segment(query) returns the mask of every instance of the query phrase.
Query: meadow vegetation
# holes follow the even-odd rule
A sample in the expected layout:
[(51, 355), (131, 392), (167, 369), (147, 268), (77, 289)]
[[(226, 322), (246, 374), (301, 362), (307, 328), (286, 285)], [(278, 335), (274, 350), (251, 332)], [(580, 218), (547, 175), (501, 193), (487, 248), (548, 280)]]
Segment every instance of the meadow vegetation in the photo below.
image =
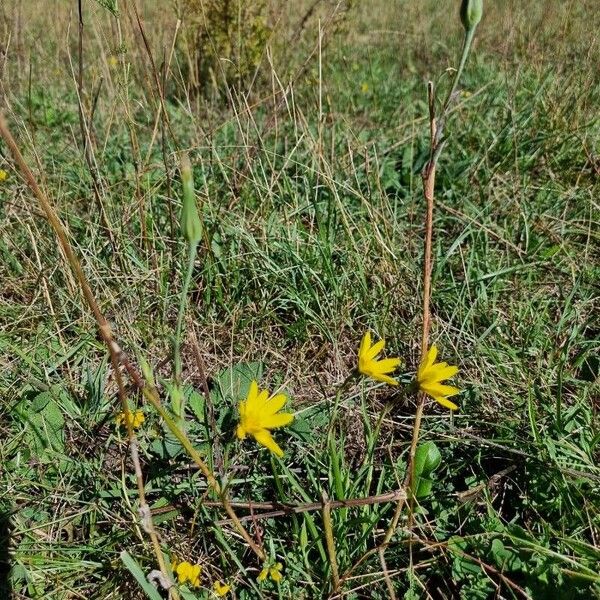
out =
[[(600, 598), (600, 312), (600, 182), (600, 14), (594, 0), (487, 1), (465, 70), (445, 118), (446, 142), (438, 161), (433, 223), (430, 342), (452, 369), (456, 411), (426, 400), (414, 459), (410, 451), (424, 385), (422, 334), (425, 201), (421, 176), (431, 157), (427, 81), (443, 101), (458, 65), (463, 37), (458, 1), (242, 0), (74, 1), (4, 0), (0, 6), (0, 110), (40, 190), (37, 197), (5, 136), (0, 148), (0, 598), (97, 599), (312, 598)], [(93, 312), (39, 195), (55, 208), (106, 325)], [(379, 358), (401, 358), (390, 371), (373, 364), (366, 350), (382, 338)], [(263, 389), (274, 395), (265, 414)]]

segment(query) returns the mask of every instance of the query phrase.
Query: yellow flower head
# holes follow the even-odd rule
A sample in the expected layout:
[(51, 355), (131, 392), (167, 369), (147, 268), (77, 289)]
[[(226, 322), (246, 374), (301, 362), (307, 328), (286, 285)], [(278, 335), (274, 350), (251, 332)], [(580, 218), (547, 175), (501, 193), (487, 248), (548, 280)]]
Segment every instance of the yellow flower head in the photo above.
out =
[(193, 587), (200, 587), (201, 583), (201, 577), (200, 577), (202, 569), (201, 565), (197, 564), (193, 565), (187, 561), (179, 562), (174, 558), (171, 564), (172, 569), (180, 585), (188, 583)]
[(283, 564), (280, 561), (270, 567), (264, 566), (257, 578), (258, 582), (263, 582), (269, 576), (275, 583), (279, 583), (283, 577), (282, 572), (283, 568)]
[(8, 178), (8, 172), (2, 169), (0, 169), (0, 182), (3, 182), (7, 180)]
[(270, 397), (267, 390), (260, 391), (256, 381), (252, 381), (246, 400), (241, 401), (239, 405), (240, 422), (237, 427), (237, 437), (241, 440), (250, 434), (260, 444), (268, 449), (279, 457), (283, 457), (283, 451), (273, 439), (270, 430), (288, 425), (293, 421), (294, 415), (290, 413), (279, 413), (288, 399), (284, 394), (278, 394)]
[(449, 366), (446, 362), (434, 363), (438, 353), (436, 345), (432, 345), (423, 359), (417, 371), (417, 381), (420, 390), (426, 393), (443, 406), (452, 410), (456, 410), (458, 406), (446, 398), (460, 393), (461, 389), (448, 385), (440, 383), (444, 380), (452, 377), (458, 373), (458, 366)]
[(368, 83), (364, 82), (361, 85), (361, 89), (362, 93), (368, 93), (369, 91), (369, 87)]
[(219, 597), (223, 597), (231, 590), (231, 586), (227, 584), (225, 584), (220, 581), (215, 581), (213, 585), (213, 590), (215, 594)]
[(118, 413), (115, 420), (117, 426), (126, 425), (128, 420), (133, 429), (137, 429), (142, 425), (145, 420), (145, 414), (140, 410), (135, 411), (126, 413), (122, 412)]
[(108, 58), (108, 63), (111, 68), (116, 68), (118, 65), (119, 64), (117, 56), (113, 55), (110, 55)]
[(398, 386), (398, 382), (389, 376), (401, 363), (400, 358), (392, 358), (377, 360), (377, 356), (385, 348), (385, 342), (383, 339), (374, 344), (372, 342), (370, 332), (367, 331), (363, 337), (360, 346), (358, 354), (358, 369), (360, 373), (378, 381)]

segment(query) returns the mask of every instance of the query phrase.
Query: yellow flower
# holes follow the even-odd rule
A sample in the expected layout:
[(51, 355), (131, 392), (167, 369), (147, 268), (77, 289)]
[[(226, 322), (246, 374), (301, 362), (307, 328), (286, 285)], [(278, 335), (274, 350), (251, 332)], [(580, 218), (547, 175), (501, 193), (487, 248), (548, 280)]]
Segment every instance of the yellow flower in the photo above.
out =
[(179, 584), (189, 583), (192, 587), (200, 587), (201, 583), (201, 579), (200, 577), (202, 569), (201, 565), (197, 564), (193, 565), (187, 561), (179, 562), (174, 557), (171, 564), (171, 566), (173, 571), (177, 577)]
[(369, 92), (369, 87), (368, 83), (364, 82), (361, 85), (361, 89), (362, 93), (366, 93)]
[(3, 182), (7, 180), (9, 175), (8, 172), (2, 169), (0, 169), (0, 182)]
[(288, 398), (283, 394), (279, 394), (269, 397), (267, 390), (260, 391), (256, 381), (252, 381), (246, 400), (240, 402), (239, 406), (240, 422), (237, 427), (237, 436), (241, 441), (248, 434), (254, 437), (257, 442), (268, 449), (279, 457), (283, 457), (283, 451), (274, 440), (269, 430), (285, 426), (293, 421), (294, 415), (290, 413), (279, 413)]
[(140, 410), (136, 410), (138, 411), (126, 413), (121, 411), (116, 417), (115, 420), (117, 426), (125, 425), (128, 419), (133, 429), (137, 429), (142, 425), (145, 420), (145, 414)]
[(108, 58), (108, 63), (111, 68), (115, 68), (119, 65), (117, 56), (113, 55), (110, 55)]
[(378, 381), (394, 385), (398, 385), (397, 381), (391, 378), (388, 374), (392, 373), (401, 363), (400, 358), (392, 358), (377, 360), (377, 355), (385, 348), (385, 341), (381, 340), (374, 344), (372, 344), (370, 332), (367, 331), (362, 339), (358, 354), (358, 369), (360, 373)]
[(417, 372), (417, 381), (420, 390), (426, 393), (443, 406), (452, 410), (456, 410), (458, 406), (446, 398), (460, 393), (461, 389), (448, 385), (440, 383), (444, 380), (452, 377), (458, 373), (458, 366), (449, 366), (446, 362), (434, 363), (438, 353), (436, 345), (432, 345), (420, 365)]
[(277, 583), (279, 583), (283, 577), (282, 572), (283, 568), (283, 564), (279, 562), (269, 569), (269, 574), (271, 578), (271, 579)]
[(278, 583), (282, 580), (283, 576), (282, 574), (283, 566), (282, 562), (278, 562), (270, 567), (264, 566), (257, 578), (258, 582), (262, 582), (269, 576), (274, 582)]
[(219, 597), (223, 597), (224, 596), (231, 590), (231, 586), (227, 584), (222, 583), (219, 581), (215, 581), (213, 585), (213, 589), (215, 594)]

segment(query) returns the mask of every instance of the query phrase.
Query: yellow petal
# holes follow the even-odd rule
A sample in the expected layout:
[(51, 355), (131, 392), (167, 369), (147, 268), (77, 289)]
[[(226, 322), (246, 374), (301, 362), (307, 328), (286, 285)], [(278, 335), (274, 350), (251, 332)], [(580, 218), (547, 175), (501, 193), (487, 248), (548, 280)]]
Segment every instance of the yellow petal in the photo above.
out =
[(364, 357), (366, 354), (371, 345), (371, 336), (369, 331), (367, 331), (362, 338), (359, 350), (359, 357)]
[(284, 454), (283, 451), (274, 440), (270, 432), (266, 429), (262, 429), (253, 434), (256, 441), (260, 444), (268, 449), (272, 452), (279, 457), (283, 457)]
[(398, 382), (392, 378), (384, 374), (378, 373), (374, 373), (370, 376), (377, 381), (378, 381), (389, 384), (390, 385), (398, 385)]
[(417, 379), (420, 381), (431, 366), (434, 362), (438, 352), (436, 345), (432, 345), (421, 362), (418, 369), (417, 374)]
[(457, 366), (450, 366), (446, 363), (439, 363), (431, 366), (423, 375), (423, 381), (435, 381), (439, 382), (452, 377), (457, 374), (459, 370)]
[(266, 390), (262, 390), (259, 394), (256, 400), (256, 404), (255, 408), (259, 410), (262, 410), (269, 398), (269, 392)]
[(254, 380), (253, 380), (250, 385), (250, 386), (247, 397), (247, 401), (249, 404), (254, 402), (256, 399), (258, 395), (259, 390), (258, 387), (258, 383)]
[(282, 577), (281, 570), (275, 567), (271, 567), (273, 568), (270, 568), (269, 572), (271, 579), (277, 583), (281, 581)]
[(445, 385), (435, 382), (430, 383), (425, 383), (420, 385), (421, 389), (425, 392), (433, 397), (440, 396), (447, 397), (452, 396), (458, 394), (461, 390), (453, 386)]
[(433, 399), (438, 402), (441, 405), (451, 410), (456, 410), (459, 408), (456, 404), (442, 396), (438, 396)]
[(290, 413), (280, 413), (278, 414), (268, 415), (264, 415), (261, 419), (261, 426), (268, 429), (283, 427), (291, 423), (294, 419), (294, 415)]
[(258, 581), (261, 582), (265, 580), (268, 574), (268, 570), (267, 568), (263, 568), (257, 578)]
[(238, 439), (243, 440), (246, 436), (246, 431), (242, 424), (241, 423), (237, 426), (236, 430), (236, 434), (238, 438)]
[(401, 362), (399, 358), (387, 358), (389, 359), (384, 359), (377, 361), (374, 365), (374, 370), (380, 373), (384, 373), (393, 371), (399, 366)]
[(199, 587), (201, 583), (200, 577), (201, 569), (201, 565), (190, 565), (189, 573), (188, 578), (191, 584), (195, 587)]
[(218, 597), (222, 597), (224, 596), (230, 591), (231, 587), (230, 585), (221, 583), (220, 581), (215, 581), (213, 585), (213, 589), (215, 593)]
[(264, 405), (262, 411), (266, 414), (273, 414), (279, 411), (284, 406), (287, 401), (287, 396), (283, 394), (278, 394), (268, 399), (268, 400)]
[(367, 351), (366, 356), (367, 359), (373, 359), (384, 349), (385, 345), (385, 341), (382, 339), (376, 343)]

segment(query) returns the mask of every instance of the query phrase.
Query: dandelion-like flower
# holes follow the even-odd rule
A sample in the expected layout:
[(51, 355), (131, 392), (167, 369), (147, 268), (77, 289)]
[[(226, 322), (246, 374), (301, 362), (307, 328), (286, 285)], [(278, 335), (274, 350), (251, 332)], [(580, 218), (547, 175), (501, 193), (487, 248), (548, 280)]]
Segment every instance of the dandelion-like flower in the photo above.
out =
[(278, 562), (273, 565), (269, 567), (265, 566), (261, 571), (257, 578), (258, 582), (263, 582), (269, 576), (275, 583), (279, 583), (282, 580), (283, 576), (282, 572), (283, 568), (283, 564), (280, 562)]
[(458, 394), (461, 390), (455, 386), (441, 384), (441, 382), (452, 377), (458, 373), (458, 367), (449, 365), (445, 362), (435, 363), (438, 352), (437, 346), (432, 345), (423, 359), (417, 371), (417, 382), (420, 390), (426, 393), (443, 406), (452, 410), (456, 410), (459, 407), (447, 398)]
[(187, 561), (180, 562), (175, 559), (174, 558), (171, 564), (172, 569), (180, 585), (188, 583), (193, 587), (200, 587), (201, 583), (201, 575), (202, 567), (198, 564), (192, 564)]
[(279, 457), (283, 457), (283, 451), (272, 437), (270, 430), (288, 425), (293, 421), (294, 415), (290, 413), (279, 413), (288, 399), (284, 394), (278, 394), (270, 397), (267, 390), (260, 391), (256, 381), (252, 381), (246, 400), (241, 401), (239, 405), (240, 422), (237, 427), (237, 437), (241, 440), (250, 434), (261, 445), (265, 447)]
[(385, 342), (383, 339), (372, 345), (371, 334), (367, 331), (363, 337), (360, 346), (358, 354), (358, 369), (360, 373), (378, 381), (398, 386), (398, 382), (389, 376), (401, 363), (400, 358), (391, 358), (378, 360), (377, 357), (381, 351), (385, 348)]
[(8, 172), (2, 169), (0, 169), (0, 183), (3, 182), (8, 179)]
[(213, 585), (213, 590), (215, 594), (219, 597), (223, 597), (231, 590), (231, 586), (220, 581), (215, 581)]
[(130, 412), (126, 413), (123, 411), (117, 414), (115, 418), (116, 425), (119, 426), (126, 425), (128, 421), (133, 429), (138, 429), (142, 425), (145, 420), (145, 415), (141, 410), (137, 410), (134, 412)]

